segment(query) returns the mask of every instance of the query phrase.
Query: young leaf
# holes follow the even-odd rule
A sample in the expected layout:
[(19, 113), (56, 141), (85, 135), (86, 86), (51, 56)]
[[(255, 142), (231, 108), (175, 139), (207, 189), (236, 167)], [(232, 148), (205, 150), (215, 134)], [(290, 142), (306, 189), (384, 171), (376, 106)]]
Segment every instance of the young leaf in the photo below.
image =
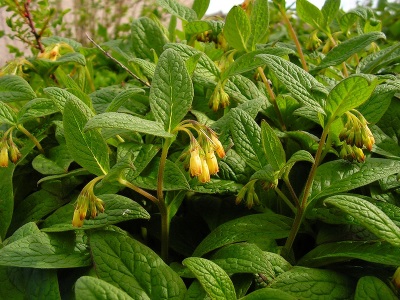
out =
[[(146, 210), (137, 203), (131, 199), (115, 194), (104, 194), (98, 196), (105, 204), (105, 211), (93, 219), (86, 220), (80, 229), (85, 230), (102, 227), (134, 219), (149, 219), (150, 217)], [(74, 205), (68, 204), (60, 208), (46, 219), (41, 226), (43, 232), (59, 232), (76, 230), (71, 223), (74, 210)]]
[(134, 20), (131, 27), (131, 34), (132, 48), (135, 53), (137, 57), (154, 61), (154, 55), (152, 51), (153, 49), (158, 56), (163, 52), (163, 47), (167, 40), (162, 31), (158, 26), (152, 19), (145, 17), (141, 17), (141, 18)]
[(224, 35), (230, 46), (240, 51), (247, 51), (247, 43), (249, 38), (251, 34), (251, 25), (248, 17), (245, 11), (239, 6), (234, 6), (228, 13), (226, 17), (224, 29)]
[(371, 32), (369, 33), (363, 34), (349, 39), (343, 42), (331, 50), (325, 57), (321, 62), (320, 65), (312, 69), (311, 72), (315, 72), (322, 69), (332, 66), (338, 65), (345, 61), (353, 55), (362, 50), (370, 44), (375, 41), (379, 39), (384, 39), (387, 37), (381, 32)]
[(0, 101), (0, 124), (3, 124), (16, 125), (17, 121), (17, 116), (15, 112), (6, 104), (4, 102)]
[(327, 299), (351, 299), (354, 289), (353, 281), (349, 277), (329, 270), (315, 269), (300, 267), (297, 266), (275, 278), (275, 279), (269, 286), (269, 287), (283, 291), (297, 298), (314, 300)]
[(251, 12), (250, 18), (251, 32), (248, 42), (248, 50), (255, 50), (256, 44), (260, 44), (265, 42), (265, 38), (268, 34), (269, 18), (269, 5), (268, 0), (257, 0), (253, 2), (253, 6)]
[(189, 22), (192, 21), (197, 20), (197, 16), (195, 11), (188, 7), (181, 4), (175, 0), (157, 0), (157, 4), (158, 4), (163, 8), (164, 8), (170, 13), (184, 20)]
[(1, 209), (0, 210), (0, 237), (2, 241), (6, 237), (7, 231), (12, 219), (14, 206), (13, 181), (13, 173), (15, 168), (15, 164), (9, 164), (8, 168), (0, 167), (0, 205)]
[(99, 300), (133, 300), (134, 298), (130, 297), (127, 293), (113, 285), (95, 277), (83, 276), (76, 281), (75, 286), (75, 296), (76, 300), (98, 299)]
[(30, 101), (24, 105), (18, 113), (18, 123), (21, 124), (29, 120), (45, 116), (59, 112), (59, 108), (55, 104), (53, 100), (45, 98), (37, 98)]
[(87, 122), (93, 115), (89, 108), (80, 100), (70, 99), (65, 104), (63, 120), (64, 133), (67, 145), (71, 155), (77, 163), (89, 171), (98, 176), (107, 174), (109, 167), (109, 162), (108, 149), (107, 145), (99, 132), (94, 130), (88, 132), (84, 132), (84, 127)]
[(230, 111), (231, 115), (230, 129), (235, 146), (235, 149), (240, 156), (245, 159), (248, 165), (252, 167), (255, 171), (259, 170), (268, 163), (261, 145), (262, 145), (261, 136), (261, 129), (258, 125), (249, 114), (242, 110), (237, 108), (235, 108)]
[(324, 24), (323, 24), (325, 31), (330, 31), (329, 26), (334, 19), (335, 19), (340, 7), (340, 1), (336, 0), (326, 0), (321, 10), (323, 16)]
[(76, 247), (75, 234), (71, 232), (70, 234), (63, 233), (61, 234), (48, 234), (41, 232), (40, 233), (29, 235), (10, 244), (0, 249), (0, 265), (7, 266), (11, 266), (29, 268), (68, 268), (88, 266), (91, 265), (91, 260), (89, 251), (80, 247)]
[(171, 49), (166, 49), (160, 57), (157, 65), (150, 91), (150, 106), (154, 115), (156, 120), (164, 125), (165, 130), (171, 133), (188, 112), (191, 106), (194, 94), (193, 84), (186, 68), (185, 62), (183, 60), (177, 52)]
[(264, 151), (266, 156), (269, 163), (275, 171), (279, 170), (285, 165), (286, 161), (286, 155), (284, 150), (282, 144), (277, 135), (270, 125), (264, 120), (263, 120), (261, 124), (261, 140)]
[(393, 292), (383, 281), (376, 277), (372, 276), (365, 276), (360, 278), (357, 284), (356, 291), (355, 290), (354, 300), (375, 299), (381, 299), (394, 300), (399, 299)]
[(297, 0), (296, 3), (296, 9), (297, 13), (301, 20), (311, 25), (315, 28), (320, 30), (325, 31), (325, 22), (323, 13), (314, 5), (307, 0)]
[(400, 230), (398, 226), (384, 213), (377, 207), (368, 201), (357, 197), (346, 195), (336, 195), (328, 198), (323, 202), (326, 204), (333, 205), (350, 215), (360, 224), (365, 227), (379, 238), (384, 240), (393, 245), (399, 247), (400, 245)]
[(294, 98), (311, 110), (324, 114), (323, 108), (322, 108), (320, 103), (313, 98), (312, 94), (316, 91), (320, 91), (327, 94), (325, 87), (321, 84), (310, 74), (294, 64), (277, 56), (265, 54), (257, 56), (264, 60), (264, 61), (270, 69), (277, 77), (280, 82), (289, 90)]
[(5, 75), (0, 78), (0, 101), (5, 103), (9, 102), (22, 101), (28, 101), (36, 98), (36, 94), (28, 83), (22, 77), (15, 75)]
[(202, 286), (208, 295), (213, 299), (219, 300), (232, 299), (236, 299), (236, 294), (234, 286), (231, 280), (226, 272), (214, 263), (206, 259), (197, 257), (189, 257), (184, 260), (183, 264), (189, 268), (199, 281)]
[(97, 115), (93, 116), (85, 125), (84, 130), (86, 132), (93, 129), (100, 128), (104, 128), (121, 129), (159, 136), (164, 137), (171, 137), (174, 136), (164, 130), (162, 123), (160, 123), (148, 120), (124, 113), (114, 112), (107, 112)]
[(393, 174), (396, 174), (400, 172), (400, 161), (376, 158), (368, 158), (364, 164), (351, 164), (342, 160), (338, 160), (325, 163), (318, 167), (311, 191), (310, 201), (326, 196), (351, 190), (368, 184)]
[(370, 83), (364, 77), (358, 76), (353, 76), (345, 79), (339, 82), (332, 90), (329, 94), (326, 100), (326, 106), (325, 108), (327, 116), (327, 122), (332, 121), (342, 116), (346, 112), (358, 106), (366, 101), (371, 95), (378, 83), (377, 79)]
[(96, 272), (99, 278), (121, 289), (134, 299), (183, 299), (186, 289), (182, 279), (167, 265), (162, 260), (159, 256), (146, 246), (124, 234), (108, 231), (97, 231), (91, 233), (89, 241), (94, 263), (96, 266)]
[(210, 0), (194, 0), (192, 7), (192, 9), (196, 12), (198, 20), (199, 19), (201, 19), (205, 14), (209, 6), (210, 2)]
[(340, 262), (347, 261), (350, 259), (358, 259), (373, 263), (391, 266), (398, 266), (400, 263), (400, 248), (392, 245), (386, 242), (362, 241), (342, 241), (340, 242), (329, 243), (320, 245), (315, 248), (302, 257), (298, 263), (300, 265), (311, 267), (319, 267)]
[(278, 239), (287, 237), (287, 236), (292, 225), (292, 219), (284, 216), (271, 213), (267, 213), (263, 214), (257, 214), (241, 217), (227, 222), (221, 225), (211, 232), (198, 246), (192, 256), (201, 256), (211, 251), (226, 245), (234, 243), (247, 241), (253, 238), (259, 237), (263, 237), (267, 239)]

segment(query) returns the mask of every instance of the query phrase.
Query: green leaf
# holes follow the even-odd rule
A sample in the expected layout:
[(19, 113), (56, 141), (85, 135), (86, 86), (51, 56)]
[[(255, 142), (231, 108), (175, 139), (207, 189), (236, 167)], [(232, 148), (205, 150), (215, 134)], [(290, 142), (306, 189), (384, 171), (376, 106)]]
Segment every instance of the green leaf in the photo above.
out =
[(195, 275), (206, 292), (212, 299), (220, 300), (231, 299), (236, 299), (236, 294), (234, 286), (231, 280), (226, 272), (216, 264), (206, 259), (197, 257), (189, 257), (184, 260), (183, 264), (189, 268), (191, 272)]
[(126, 90), (124, 90), (115, 97), (109, 105), (106, 110), (106, 112), (115, 112), (128, 101), (134, 96), (141, 93), (145, 93), (143, 89), (135, 88), (130, 88)]
[(56, 87), (48, 87), (43, 89), (44, 93), (50, 97), (54, 102), (54, 103), (58, 108), (58, 110), (62, 112), (64, 111), (64, 107), (66, 103), (69, 99), (76, 101), (80, 101), (80, 99), (71, 93), (63, 89)]
[(226, 245), (234, 243), (248, 241), (248, 240), (260, 237), (271, 239), (279, 239), (287, 237), (292, 224), (293, 220), (284, 216), (271, 213), (265, 213), (261, 214), (257, 214), (241, 217), (227, 222), (219, 226), (208, 235), (198, 246), (192, 256), (201, 256), (211, 251)]
[(332, 66), (338, 65), (345, 61), (353, 55), (357, 53), (362, 50), (373, 42), (379, 39), (384, 39), (387, 37), (381, 32), (371, 32), (365, 34), (359, 35), (355, 37), (348, 39), (332, 49), (325, 57), (321, 62), (320, 65), (312, 69), (310, 72), (315, 72), (322, 69)]
[(298, 299), (298, 298), (280, 290), (269, 288), (263, 288), (255, 291), (249, 294), (242, 298), (240, 299), (243, 300), (263, 300), (267, 299), (276, 300), (294, 300)]
[(325, 87), (318, 82), (313, 76), (296, 65), (277, 56), (264, 54), (257, 56), (264, 60), (264, 61), (270, 69), (277, 77), (280, 82), (289, 90), (294, 98), (311, 110), (324, 114), (324, 111), (320, 103), (313, 98), (315, 91), (327, 93)]
[(267, 276), (271, 279), (273, 278), (275, 274), (272, 268), (272, 264), (269, 262), (268, 257), (259, 247), (253, 244), (247, 243), (238, 243), (234, 244), (228, 245), (222, 248), (212, 256), (211, 260), (223, 269), (229, 274), (244, 273), (260, 273)]
[(378, 83), (377, 79), (370, 83), (364, 77), (358, 76), (353, 76), (345, 79), (341, 81), (332, 89), (327, 98), (325, 107), (327, 116), (326, 121), (333, 121), (337, 118), (341, 117), (344, 113), (352, 109), (357, 107), (366, 101), (371, 95)]
[(324, 16), (322, 12), (314, 5), (307, 0), (297, 0), (296, 3), (296, 11), (301, 20), (311, 25), (315, 28), (320, 30), (325, 31), (324, 21)]
[(361, 73), (374, 74), (378, 72), (381, 69), (393, 63), (400, 58), (400, 43), (396, 43), (391, 46), (376, 52), (370, 54), (361, 60), (357, 67), (357, 71)]
[(186, 289), (182, 279), (167, 265), (162, 260), (159, 256), (146, 246), (126, 235), (115, 232), (105, 231), (97, 231), (90, 234), (90, 245), (96, 272), (99, 278), (123, 290), (134, 299), (183, 299)]
[(195, 11), (190, 8), (179, 3), (175, 0), (157, 0), (157, 4), (158, 4), (163, 8), (173, 15), (174, 15), (186, 21), (192, 21), (197, 20), (197, 15)]
[(185, 296), (184, 300), (192, 300), (190, 299), (197, 300), (208, 300), (210, 299), (198, 280), (194, 280), (190, 286), (189, 287), (185, 295)]
[(365, 276), (360, 278), (357, 284), (356, 291), (355, 290), (354, 300), (379, 299), (395, 300), (399, 298), (394, 293), (383, 281), (376, 277), (372, 276)]
[(251, 33), (248, 42), (248, 47), (251, 51), (255, 49), (256, 44), (260, 44), (265, 42), (268, 33), (269, 21), (269, 5), (268, 0), (257, 0), (253, 2), (253, 6), (251, 11), (250, 20), (249, 18), (251, 29)]
[(40, 154), (32, 160), (32, 165), (34, 169), (42, 174), (47, 175), (53, 175), (67, 173), (69, 167), (73, 160), (68, 149), (66, 145), (61, 145), (51, 148), (46, 157), (44, 154)]
[(23, 78), (16, 75), (5, 75), (0, 78), (0, 101), (7, 103), (9, 102), (24, 101), (28, 101), (36, 98), (36, 94), (30, 86), (28, 82), (23, 79)]
[(359, 164), (357, 163), (351, 164), (343, 160), (339, 160), (325, 163), (318, 167), (311, 191), (310, 201), (326, 196), (351, 190), (368, 184), (396, 173), (400, 172), (400, 161), (376, 158), (368, 158), (365, 163)]
[(224, 29), (224, 35), (230, 46), (240, 51), (247, 51), (247, 43), (249, 38), (251, 34), (251, 25), (248, 17), (245, 11), (239, 6), (234, 6), (228, 13), (226, 17)]
[(24, 105), (21, 109), (18, 114), (18, 123), (21, 124), (29, 120), (42, 117), (53, 114), (59, 112), (59, 107), (55, 105), (54, 101), (50, 99), (44, 98), (37, 98), (30, 101)]
[(205, 14), (209, 6), (210, 2), (210, 0), (194, 0), (192, 7), (192, 9), (196, 12), (198, 20), (199, 19), (201, 19)]
[(252, 167), (255, 171), (259, 170), (268, 163), (262, 148), (261, 129), (257, 123), (253, 119), (249, 114), (242, 110), (237, 108), (235, 108), (230, 111), (231, 115), (230, 129), (233, 141), (235, 145), (235, 149), (240, 156), (245, 159), (247, 164)]
[(71, 155), (77, 163), (89, 171), (98, 176), (107, 174), (109, 167), (109, 162), (108, 149), (107, 145), (99, 132), (94, 130), (88, 132), (84, 132), (84, 127), (87, 122), (93, 115), (91, 111), (81, 100), (69, 99), (65, 104), (63, 120), (64, 133), (67, 145)]
[(330, 31), (329, 26), (336, 17), (339, 11), (340, 5), (340, 1), (336, 0), (326, 0), (321, 10), (323, 17), (324, 23), (324, 27), (325, 31)]
[(41, 232), (40, 231), (37, 225), (33, 222), (29, 222), (29, 223), (23, 225), (16, 230), (12, 235), (4, 241), (3, 246), (7, 245), (25, 237), (34, 234), (38, 234)]
[[(85, 220), (84, 225), (78, 229), (85, 230), (102, 227), (106, 225), (110, 225), (134, 219), (149, 219), (150, 217), (146, 210), (133, 200), (117, 194), (105, 194), (97, 196), (105, 202), (105, 209), (104, 213), (100, 213), (97, 217), (93, 219)], [(41, 226), (43, 232), (56, 232), (77, 230), (77, 228), (72, 226), (72, 218), (74, 211), (74, 205), (67, 204), (56, 211), (45, 220)]]
[(364, 241), (343, 241), (324, 244), (318, 246), (309, 252), (299, 260), (298, 264), (301, 265), (311, 267), (319, 267), (340, 262), (345, 262), (351, 259), (357, 259), (379, 264), (383, 265), (396, 266), (400, 265), (400, 248), (392, 245), (386, 242)]
[(107, 282), (97, 278), (93, 277), (86, 276), (82, 276), (76, 281), (75, 286), (75, 296), (76, 300), (86, 300), (90, 299), (105, 300), (131, 300), (134, 299), (122, 290)]
[(79, 248), (75, 240), (75, 235), (72, 231), (69, 235), (65, 233), (59, 234), (47, 234), (42, 232), (35, 234), (29, 235), (10, 244), (0, 249), (0, 265), (9, 266), (35, 268), (43, 268), (47, 269), (54, 268), (68, 268), (88, 266), (91, 265), (91, 260), (89, 251), (83, 248)]
[(293, 267), (293, 268), (277, 277), (269, 286), (269, 287), (283, 291), (297, 298), (304, 299), (318, 300), (325, 299), (351, 299), (354, 290), (354, 286), (352, 280), (346, 276), (329, 270), (315, 269), (300, 267)]
[(124, 113), (114, 112), (108, 112), (93, 116), (86, 124), (83, 131), (86, 131), (98, 128), (103, 128), (120, 129), (132, 131), (164, 137), (172, 137), (173, 135), (165, 131), (163, 127), (162, 123), (160, 123), (148, 120)]
[(327, 198), (323, 203), (335, 206), (351, 216), (360, 224), (380, 238), (395, 246), (400, 247), (400, 228), (383, 212), (377, 207), (368, 201), (357, 197), (346, 195), (337, 195)]
[(0, 266), (0, 280), (2, 288), (2, 298), (4, 299), (23, 300), (25, 299), (25, 295), (22, 289), (17, 288), (11, 279), (9, 275), (9, 274), (11, 267)]
[(17, 116), (15, 112), (6, 104), (4, 102), (0, 101), (0, 124), (5, 123), (5, 124), (14, 125), (17, 123)]
[(157, 65), (150, 91), (150, 106), (157, 122), (163, 123), (166, 131), (171, 132), (185, 116), (191, 107), (194, 94), (193, 84), (186, 68), (185, 62), (183, 60), (177, 52), (171, 49), (166, 49), (160, 57)]
[(242, 184), (238, 183), (235, 181), (212, 178), (210, 182), (203, 184), (198, 184), (198, 182), (191, 186), (191, 189), (196, 192), (200, 193), (209, 194), (224, 194), (228, 193), (235, 194), (239, 192), (243, 186)]
[(9, 164), (8, 168), (0, 167), (0, 208), (1, 206), (0, 213), (0, 237), (2, 241), (5, 238), (8, 228), (10, 225), (13, 214), (14, 205), (13, 182), (13, 173), (15, 168), (15, 164)]
[(132, 48), (135, 53), (137, 57), (154, 61), (154, 56), (151, 50), (154, 50), (157, 55), (160, 56), (163, 50), (163, 47), (167, 40), (162, 31), (156, 23), (151, 19), (146, 17), (142, 17), (133, 21), (131, 28), (131, 42)]
[(266, 156), (269, 163), (275, 171), (279, 170), (285, 165), (286, 161), (286, 154), (284, 150), (281, 142), (276, 133), (268, 123), (264, 119), (261, 124), (261, 140), (264, 151)]

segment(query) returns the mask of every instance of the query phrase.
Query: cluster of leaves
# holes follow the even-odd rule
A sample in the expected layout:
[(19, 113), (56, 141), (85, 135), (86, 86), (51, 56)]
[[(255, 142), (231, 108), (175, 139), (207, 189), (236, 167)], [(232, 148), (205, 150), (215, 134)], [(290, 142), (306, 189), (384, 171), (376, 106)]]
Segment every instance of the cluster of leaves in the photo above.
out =
[[(340, 1), (327, 0), (321, 10), (304, 0), (297, 0), (296, 11), (299, 19), (291, 19), (284, 0), (251, 0), (232, 8), (225, 19), (203, 18), (210, 1), (195, 0), (191, 9), (173, 0), (158, 0), (157, 4), (173, 16), (167, 28), (155, 19), (142, 17), (133, 21), (129, 39), (108, 41), (100, 47), (88, 48), (75, 41), (57, 36), (41, 39), (46, 49), (36, 57), (13, 61), (3, 67), (0, 79), (0, 128), (3, 133), (0, 142), (0, 278), (3, 298), (92, 299), (363, 299), (397, 299), (399, 285), (400, 229), (399, 177), (400, 169), (400, 82), (399, 78), (400, 44), (386, 38), (378, 13), (369, 8), (358, 8), (346, 13), (339, 9)], [(227, 155), (218, 161), (220, 171), (203, 184), (189, 175), (191, 148), (197, 139), (217, 151), (216, 131)], [(177, 27), (177, 18), (182, 19), (182, 27)], [(124, 68), (109, 67), (116, 62)]]

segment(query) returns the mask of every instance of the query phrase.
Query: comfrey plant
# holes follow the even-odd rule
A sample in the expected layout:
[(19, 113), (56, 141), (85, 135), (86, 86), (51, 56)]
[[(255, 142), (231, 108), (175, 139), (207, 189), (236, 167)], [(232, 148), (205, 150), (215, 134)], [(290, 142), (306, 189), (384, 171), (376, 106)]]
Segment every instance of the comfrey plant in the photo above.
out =
[[(2, 68), (0, 80), (0, 222), (0, 277), (4, 296), (14, 300), (32, 297), (51, 299), (346, 299), (397, 299), (399, 285), (400, 229), (399, 176), (400, 170), (399, 71), (400, 43), (387, 39), (377, 10), (363, 7), (347, 12), (341, 11), (339, 0), (327, 0), (320, 10), (306, 0), (297, 0), (295, 11), (286, 7), (285, 1), (250, 0), (232, 8), (226, 17), (204, 17), (210, 1), (195, 0), (191, 9), (173, 0), (157, 0), (158, 7), (170, 15), (167, 27), (155, 17), (142, 17), (132, 22), (130, 38), (123, 40), (114, 40), (98, 45), (95, 37), (88, 37), (94, 47), (86, 47), (68, 38), (42, 35), (32, 44), (41, 46), (31, 58), (17, 58)], [(399, 6), (387, 5), (388, 10), (398, 11)]]

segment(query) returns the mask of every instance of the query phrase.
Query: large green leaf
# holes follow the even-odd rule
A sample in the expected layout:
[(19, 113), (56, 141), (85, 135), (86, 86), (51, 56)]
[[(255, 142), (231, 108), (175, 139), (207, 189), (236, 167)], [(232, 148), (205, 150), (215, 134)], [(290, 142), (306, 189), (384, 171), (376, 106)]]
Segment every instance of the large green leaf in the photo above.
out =
[(268, 33), (269, 21), (269, 5), (268, 0), (255, 0), (251, 12), (250, 19), (251, 33), (248, 42), (248, 47), (250, 51), (255, 49), (256, 44), (260, 44), (265, 42), (266, 37)]
[(0, 238), (4, 239), (11, 222), (13, 214), (14, 204), (13, 183), (12, 178), (13, 180), (13, 173), (16, 165), (10, 163), (8, 167), (4, 169), (4, 167), (0, 168), (0, 208), (1, 206), (0, 213)]
[(0, 101), (0, 124), (5, 123), (5, 124), (14, 125), (17, 123), (17, 116), (15, 112), (6, 104), (4, 102)]
[(30, 86), (27, 81), (25, 81), (22, 77), (15, 75), (7, 75), (0, 77), (0, 101), (7, 103), (7, 102), (24, 101), (28, 101), (36, 98), (36, 94)]
[(321, 12), (323, 16), (324, 22), (325, 31), (330, 30), (329, 27), (330, 23), (335, 19), (337, 14), (338, 14), (340, 6), (340, 1), (336, 0), (326, 0), (322, 8), (321, 7)]
[(314, 5), (307, 0), (297, 0), (296, 3), (296, 11), (299, 17), (305, 22), (313, 26), (314, 28), (322, 30), (325, 29), (324, 26), (324, 16), (320, 10)]
[(329, 94), (326, 100), (326, 105), (325, 107), (327, 116), (328, 116), (327, 120), (333, 121), (334, 119), (342, 116), (346, 112), (352, 109), (357, 107), (366, 101), (371, 95), (378, 83), (378, 81), (376, 80), (370, 83), (364, 77), (358, 76), (353, 76), (345, 79), (339, 82), (332, 90)]
[(183, 299), (186, 289), (182, 279), (167, 265), (162, 260), (159, 256), (146, 246), (124, 234), (108, 231), (97, 231), (90, 234), (90, 245), (96, 272), (99, 278), (123, 290), (134, 299)]
[(294, 300), (298, 299), (298, 298), (278, 289), (268, 288), (263, 288), (255, 291), (249, 294), (242, 298), (240, 299), (243, 300), (263, 300), (267, 299), (274, 300)]
[(0, 249), (0, 265), (8, 266), (51, 269), (49, 268), (71, 268), (76, 267), (89, 266), (91, 262), (89, 251), (76, 243), (75, 234), (72, 232), (68, 234), (64, 233), (60, 234), (48, 234), (41, 232), (40, 233), (32, 234), (18, 240)]
[(179, 3), (178, 1), (174, 0), (157, 0), (157, 4), (164, 8), (170, 13), (182, 19), (190, 22), (191, 21), (197, 20), (197, 15), (195, 11), (190, 8)]
[(163, 52), (163, 47), (167, 40), (162, 31), (159, 27), (156, 22), (151, 19), (147, 17), (141, 17), (141, 18), (134, 20), (131, 27), (131, 37), (132, 47), (137, 57), (147, 59), (154, 62), (154, 57), (153, 50), (159, 56)]
[(333, 299), (351, 299), (354, 289), (354, 285), (352, 280), (346, 276), (329, 270), (315, 269), (300, 267), (294, 267), (290, 270), (283, 273), (274, 279), (269, 285), (269, 287), (281, 290), (301, 299), (321, 300), (326, 299), (326, 300)]
[(261, 131), (260, 127), (253, 119), (249, 114), (239, 108), (235, 108), (230, 111), (231, 120), (230, 121), (230, 129), (236, 152), (244, 159), (248, 165), (252, 167), (255, 171), (259, 170), (268, 163), (264, 152), (262, 148)]
[(198, 246), (192, 256), (201, 256), (211, 251), (226, 245), (239, 242), (248, 241), (255, 238), (278, 239), (287, 237), (293, 221), (292, 219), (284, 216), (271, 213), (267, 213), (263, 214), (257, 214), (241, 217), (227, 222), (219, 226), (208, 235)]
[(166, 49), (160, 57), (157, 65), (150, 91), (150, 105), (156, 120), (157, 121), (163, 124), (166, 131), (171, 132), (179, 123), (187, 113), (191, 106), (194, 94), (193, 85), (183, 60), (177, 52), (171, 49)]
[(286, 161), (286, 154), (283, 148), (282, 144), (277, 135), (270, 125), (266, 121), (262, 121), (261, 126), (261, 139), (263, 148), (266, 156), (269, 163), (275, 171), (279, 170), (285, 165)]
[(376, 158), (368, 158), (365, 163), (360, 164), (356, 163), (352, 164), (342, 160), (338, 160), (322, 164), (322, 165), (318, 167), (311, 191), (310, 201), (326, 196), (351, 190), (368, 184), (396, 173), (400, 172), (400, 161)]
[(318, 82), (313, 76), (296, 65), (277, 56), (266, 54), (262, 54), (257, 56), (264, 60), (264, 61), (270, 69), (277, 77), (280, 82), (289, 90), (294, 98), (311, 110), (324, 114), (324, 110), (319, 102), (313, 98), (313, 94), (317, 91), (323, 93), (327, 93), (325, 87)]
[(400, 43), (396, 43), (396, 44), (381, 50), (377, 52), (372, 53), (365, 57), (359, 64), (356, 70), (364, 73), (374, 74), (378, 72), (378, 71), (386, 66), (391, 64), (398, 60), (400, 56)]
[(377, 299), (394, 300), (399, 299), (388, 286), (383, 281), (376, 277), (372, 276), (365, 276), (360, 278), (357, 284), (356, 291), (355, 290), (354, 300)]
[(325, 57), (318, 66), (311, 70), (311, 73), (328, 67), (337, 65), (343, 62), (349, 58), (353, 55), (362, 50), (370, 44), (375, 41), (379, 39), (385, 39), (385, 34), (381, 32), (370, 32), (349, 39), (343, 42), (331, 50)]
[[(102, 227), (106, 225), (110, 225), (134, 219), (149, 219), (150, 216), (145, 209), (136, 202), (123, 196), (115, 194), (105, 194), (97, 196), (105, 202), (105, 209), (104, 213), (100, 213), (96, 218), (92, 219), (86, 220), (80, 229), (84, 230)], [(70, 204), (67, 204), (56, 211), (45, 220), (41, 226), (43, 232), (56, 232), (76, 230), (77, 228), (72, 226), (72, 218), (74, 210), (74, 206)]]
[(97, 128), (101, 128), (122, 129), (127, 130), (164, 137), (172, 137), (173, 135), (165, 131), (162, 123), (157, 122), (148, 120), (134, 116), (129, 114), (116, 112), (109, 112), (96, 115), (89, 120), (86, 124), (84, 128), (85, 131)]
[(103, 300), (130, 300), (134, 299), (122, 290), (107, 282), (96, 277), (82, 276), (76, 281), (75, 286), (75, 296), (76, 300), (86, 300), (90, 299)]
[(198, 19), (201, 19), (203, 17), (207, 10), (209, 6), (210, 2), (210, 0), (194, 0), (193, 2), (192, 9), (196, 12)]
[(60, 110), (59, 109), (55, 104), (53, 100), (45, 98), (37, 98), (30, 101), (24, 105), (21, 109), (18, 114), (18, 123), (23, 123), (29, 120), (45, 116), (56, 113)]
[(80, 99), (73, 94), (64, 89), (63, 89), (56, 87), (48, 87), (43, 90), (45, 94), (49, 96), (54, 102), (54, 104), (58, 107), (59, 111), (63, 112), (66, 101), (70, 99), (76, 101), (80, 101)]
[(236, 294), (234, 286), (231, 280), (226, 272), (216, 264), (206, 259), (197, 257), (189, 257), (184, 260), (183, 264), (188, 267), (198, 280), (206, 292), (212, 299), (219, 300), (232, 299), (236, 299)]
[(230, 46), (240, 51), (247, 51), (247, 43), (249, 38), (251, 34), (251, 25), (248, 17), (244, 10), (239, 6), (234, 6), (228, 13), (225, 22), (224, 31), (224, 35)]
[(82, 101), (74, 99), (68, 99), (65, 105), (64, 110), (63, 121), (64, 133), (67, 145), (71, 155), (77, 163), (91, 172), (99, 176), (107, 173), (109, 169), (109, 163), (108, 148), (106, 143), (99, 132), (95, 130), (87, 132), (84, 132), (84, 127), (87, 122), (93, 115), (91, 111)]
[(18, 287), (16, 286), (11, 279), (9, 275), (10, 270), (11, 270), (11, 272), (13, 267), (0, 266), (0, 280), (2, 289), (1, 292), (1, 299), (25, 300), (23, 289), (24, 288)]
[(339, 262), (347, 261), (350, 259), (357, 259), (379, 264), (392, 266), (396, 266), (400, 265), (400, 248), (392, 245), (386, 242), (364, 241), (343, 241), (324, 244), (318, 246), (301, 258), (298, 264), (310, 267), (318, 267)]
[(326, 204), (333, 205), (350, 215), (359, 223), (380, 238), (393, 245), (399, 247), (400, 245), (400, 228), (383, 212), (377, 207), (368, 201), (361, 198), (348, 195), (336, 195), (328, 198), (323, 202)]

